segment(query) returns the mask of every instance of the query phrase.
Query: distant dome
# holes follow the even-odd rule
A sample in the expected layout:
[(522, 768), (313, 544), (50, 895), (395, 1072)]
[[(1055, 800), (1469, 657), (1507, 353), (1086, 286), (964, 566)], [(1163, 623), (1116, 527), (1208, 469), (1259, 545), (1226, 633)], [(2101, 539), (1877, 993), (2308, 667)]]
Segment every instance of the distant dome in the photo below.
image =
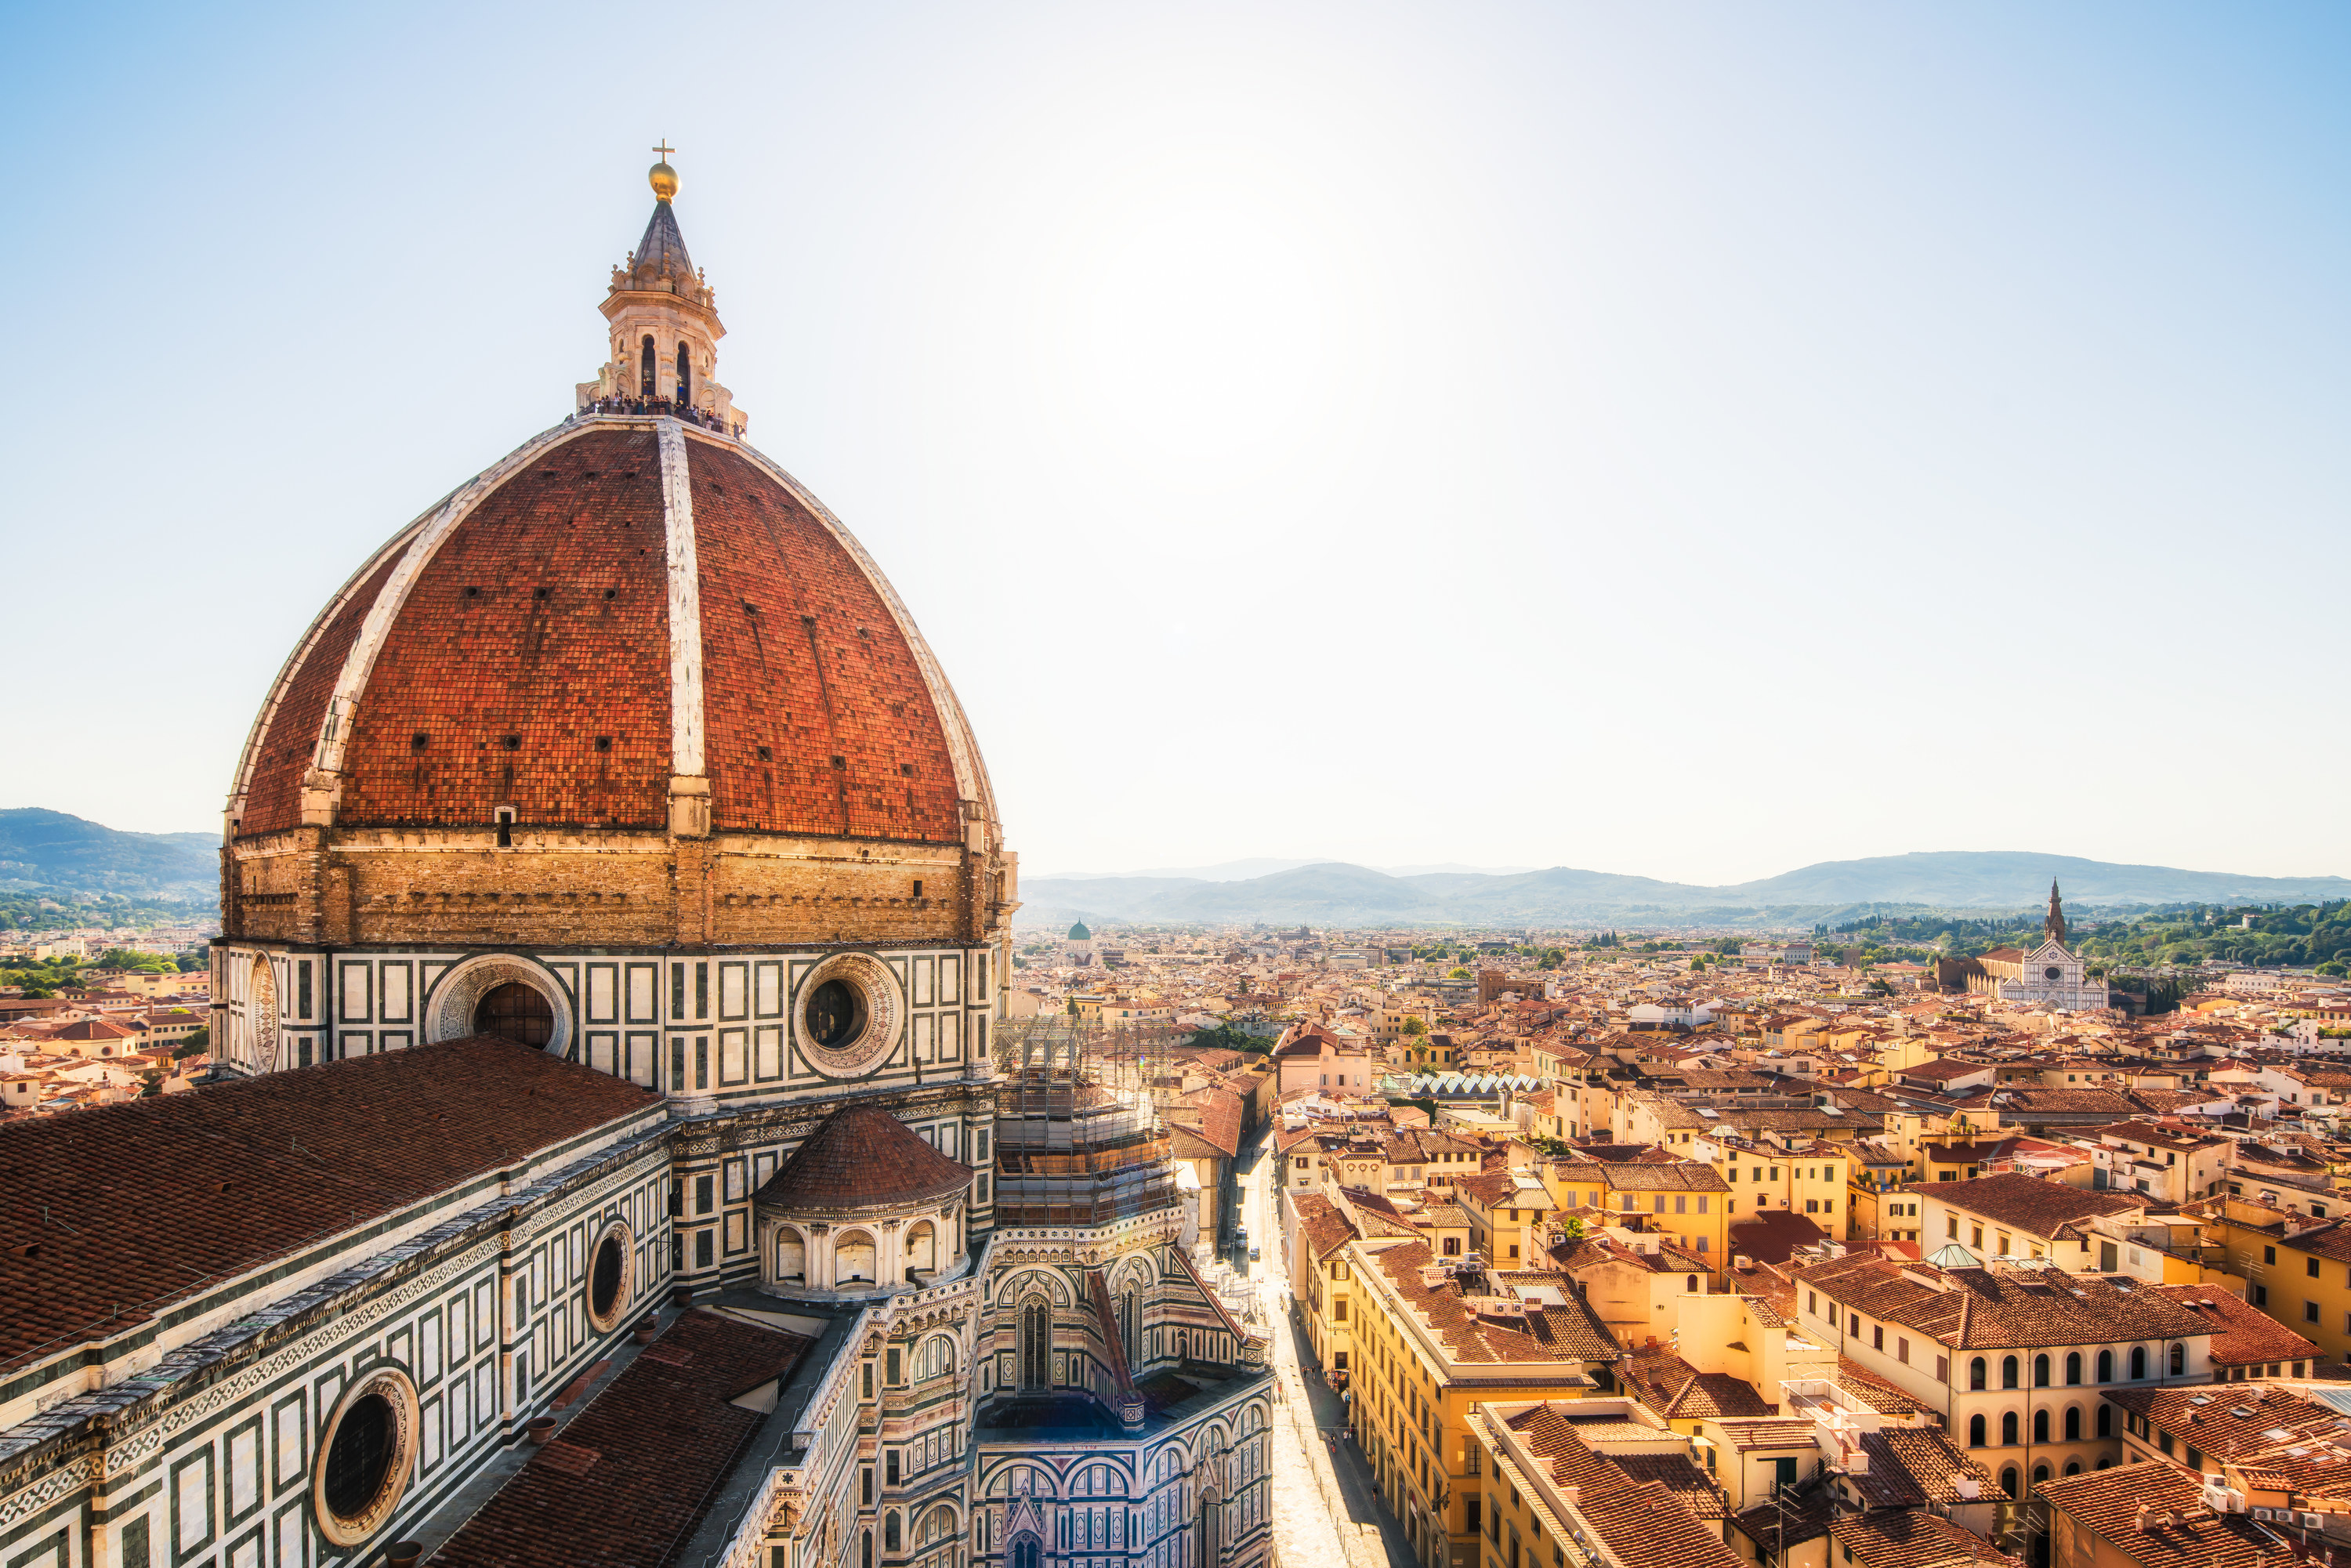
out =
[(1068, 934), (1068, 939), (1074, 941), (1091, 941), (1091, 933), (1083, 924), (1080, 922), (1072, 925)]

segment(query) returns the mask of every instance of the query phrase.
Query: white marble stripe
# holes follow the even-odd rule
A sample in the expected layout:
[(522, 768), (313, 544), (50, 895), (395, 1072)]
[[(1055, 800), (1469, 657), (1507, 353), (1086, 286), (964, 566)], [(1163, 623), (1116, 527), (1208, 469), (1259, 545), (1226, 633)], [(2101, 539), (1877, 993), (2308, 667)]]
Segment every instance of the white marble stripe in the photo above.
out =
[(657, 423), (666, 543), (674, 776), (702, 777), (705, 773), (705, 716), (697, 563), (686, 443), (681, 422), (666, 416)]
[(597, 428), (596, 421), (568, 421), (535, 437), (451, 494), (426, 520), (376, 600), (349, 653), (322, 723), (316, 750), (318, 768), (329, 774), (341, 772), (347, 744), (374, 664), (413, 588), (438, 549), (474, 508), (514, 475), (550, 449)]
[(231, 821), (240, 818), (262, 745), (277, 711), (324, 633), (391, 554), (406, 547), (431, 515), (430, 509), (373, 552), (316, 618), (299, 644), (284, 664), (249, 732), (232, 787), (227, 814)]

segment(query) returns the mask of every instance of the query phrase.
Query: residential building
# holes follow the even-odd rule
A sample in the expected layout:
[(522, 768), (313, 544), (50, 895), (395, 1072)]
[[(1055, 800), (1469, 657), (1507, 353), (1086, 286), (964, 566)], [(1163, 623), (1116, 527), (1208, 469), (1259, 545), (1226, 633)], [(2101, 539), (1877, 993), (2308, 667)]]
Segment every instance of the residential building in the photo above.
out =
[(1721, 1504), (1690, 1458), (1687, 1439), (1662, 1427), (1646, 1407), (1631, 1400), (1523, 1401), (1505, 1399), (1475, 1403), (1465, 1422), (1466, 1506), (1472, 1534), (1449, 1559), (1457, 1564), (1482, 1563), (1483, 1568), (1539, 1568), (1563, 1563), (1653, 1568), (1740, 1568), (1740, 1560), (1722, 1540)]
[(1585, 1213), (1589, 1221), (1658, 1234), (1677, 1248), (1705, 1260), (1708, 1270), (1720, 1270), (1728, 1258), (1729, 1187), (1716, 1169), (1697, 1160), (1674, 1158), (1656, 1149), (1655, 1158), (1596, 1158), (1546, 1162), (1536, 1168), (1555, 1208)]
[(1991, 1268), (1896, 1264), (1855, 1254), (1797, 1270), (1797, 1323), (1807, 1335), (1822, 1337), (1869, 1375), (1945, 1413), (1950, 1437), (1997, 1474), (2002, 1494), (2014, 1500), (2049, 1477), (2114, 1463), (2121, 1452), (2105, 1392), (2116, 1386), (2210, 1382), (2212, 1322), (2161, 1292), (2103, 1276), (2069, 1274), (2051, 1265)]
[(1620, 1349), (1560, 1273), (1450, 1268), (1422, 1242), (1366, 1239), (1349, 1244), (1339, 1254), (1352, 1264), (1355, 1321), (1351, 1420), (1383, 1499), (1426, 1562), (1474, 1559), (1479, 1540), (1472, 1501), (1482, 1494), (1470, 1420), (1475, 1404), (1490, 1400), (1581, 1399), (1612, 1381)]
[(2073, 1271), (2113, 1270), (2114, 1260), (2096, 1249), (2087, 1228), (2092, 1222), (2117, 1216), (2143, 1217), (2148, 1199), (2116, 1192), (2098, 1192), (2016, 1174), (2001, 1174), (1961, 1182), (1920, 1184), (1901, 1190), (1902, 1196), (1923, 1202), (1923, 1246), (1931, 1249), (1957, 1242), (1973, 1253), (1975, 1261), (2048, 1259)]

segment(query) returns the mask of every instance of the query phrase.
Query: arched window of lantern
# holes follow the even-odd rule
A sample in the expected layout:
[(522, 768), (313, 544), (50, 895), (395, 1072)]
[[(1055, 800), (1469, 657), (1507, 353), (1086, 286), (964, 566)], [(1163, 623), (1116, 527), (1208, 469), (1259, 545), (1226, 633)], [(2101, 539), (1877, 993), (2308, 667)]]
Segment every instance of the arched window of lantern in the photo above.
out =
[(692, 372), (688, 344), (682, 339), (677, 346), (675, 368), (676, 376), (675, 399), (680, 405), (691, 404)]
[(643, 338), (641, 350), (641, 396), (650, 398), (657, 395), (657, 352), (653, 337), (649, 334)]

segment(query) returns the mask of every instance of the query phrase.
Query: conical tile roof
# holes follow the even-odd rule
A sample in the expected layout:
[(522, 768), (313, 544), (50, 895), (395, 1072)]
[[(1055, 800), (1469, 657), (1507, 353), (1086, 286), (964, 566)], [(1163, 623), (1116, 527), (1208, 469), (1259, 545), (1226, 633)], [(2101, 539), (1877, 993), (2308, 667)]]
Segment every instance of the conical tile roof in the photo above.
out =
[(756, 1196), (759, 1202), (789, 1209), (831, 1209), (904, 1207), (941, 1201), (968, 1187), (974, 1172), (934, 1148), (883, 1109), (854, 1105), (836, 1112), (810, 1136)]

